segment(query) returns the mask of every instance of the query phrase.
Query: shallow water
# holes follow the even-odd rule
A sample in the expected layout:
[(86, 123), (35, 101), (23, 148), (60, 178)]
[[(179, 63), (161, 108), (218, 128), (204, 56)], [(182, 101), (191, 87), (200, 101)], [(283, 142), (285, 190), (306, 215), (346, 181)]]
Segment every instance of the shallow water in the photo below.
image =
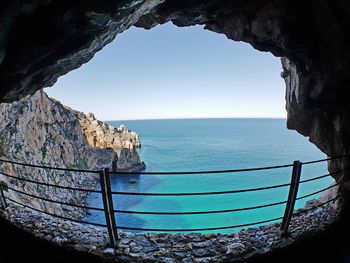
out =
[[(304, 137), (297, 133), (286, 129), (285, 119), (184, 119), (182, 120), (163, 120), (113, 121), (109, 123), (115, 126), (126, 124), (129, 129), (137, 131), (140, 135), (142, 146), (140, 150), (141, 157), (147, 166), (146, 171), (195, 171), (231, 169), (289, 164), (295, 160), (308, 161), (327, 157)], [(163, 193), (178, 192), (204, 192), (221, 191), (261, 187), (279, 184), (289, 183), (292, 169), (288, 167), (279, 169), (234, 173), (183, 175), (164, 175), (112, 176), (112, 187), (114, 191), (159, 192)], [(283, 201), (287, 199), (288, 187), (260, 191), (221, 195), (185, 196), (136, 196), (118, 195), (114, 196), (115, 209), (142, 211), (203, 211), (233, 209)], [(116, 213), (117, 225), (141, 228), (163, 228), (170, 229), (206, 228), (245, 224), (283, 216), (285, 205), (279, 205), (260, 209), (226, 213), (191, 215), (148, 215)], [(321, 189), (330, 185), (333, 180), (328, 177), (319, 180), (309, 182), (301, 185), (299, 189), (299, 196)], [(326, 162), (303, 166), (302, 179), (309, 178), (327, 173)], [(101, 223), (105, 222), (103, 212), (92, 212), (85, 220)], [(89, 205), (101, 207), (101, 199), (99, 195), (94, 194), (89, 197)], [(242, 228), (238, 228), (210, 231), (201, 231), (205, 233), (211, 232), (228, 233), (237, 232)], [(318, 196), (317, 195), (296, 202), (296, 207), (302, 207), (306, 201)], [(132, 184), (128, 181), (132, 178), (136, 178), (138, 183)]]

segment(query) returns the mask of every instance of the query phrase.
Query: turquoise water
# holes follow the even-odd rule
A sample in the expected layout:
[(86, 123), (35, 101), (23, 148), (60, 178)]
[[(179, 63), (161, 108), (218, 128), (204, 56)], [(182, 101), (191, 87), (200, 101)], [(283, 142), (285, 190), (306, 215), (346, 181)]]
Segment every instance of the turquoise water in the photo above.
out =
[[(183, 119), (181, 120), (161, 120), (113, 121), (108, 123), (118, 127), (122, 122), (130, 129), (138, 132), (140, 136), (142, 145), (140, 152), (142, 160), (146, 163), (147, 167), (146, 171), (197, 171), (231, 169), (289, 164), (295, 160), (308, 161), (327, 157), (304, 137), (294, 131), (286, 130), (286, 119)], [(291, 167), (278, 169), (260, 171), (220, 174), (170, 175), (142, 175), (132, 176), (124, 175), (112, 177), (112, 187), (114, 191), (157, 192), (165, 193), (174, 192), (197, 192), (220, 191), (261, 187), (290, 182)], [(136, 196), (118, 195), (114, 196), (115, 209), (146, 211), (202, 211), (232, 209), (259, 205), (287, 200), (288, 187), (255, 192), (221, 195), (187, 196)], [(283, 216), (284, 204), (260, 209), (216, 214), (184, 215), (143, 215), (116, 213), (117, 225), (141, 228), (165, 228), (169, 229), (200, 228), (206, 228), (245, 224)], [(323, 179), (302, 184), (299, 189), (299, 196), (327, 187), (332, 183), (332, 179), (328, 177)], [(302, 179), (309, 178), (327, 173), (326, 162), (303, 166)], [(105, 223), (104, 214), (100, 212), (92, 212), (86, 219), (93, 222)], [(88, 201), (91, 206), (101, 207), (101, 199), (99, 195), (92, 194)], [(225, 230), (203, 231), (205, 233), (211, 232), (230, 233), (238, 231), (242, 228), (234, 228)], [(296, 207), (302, 207), (306, 201), (316, 197), (317, 195), (296, 202)], [(132, 184), (128, 181), (132, 178), (137, 179), (137, 183)]]

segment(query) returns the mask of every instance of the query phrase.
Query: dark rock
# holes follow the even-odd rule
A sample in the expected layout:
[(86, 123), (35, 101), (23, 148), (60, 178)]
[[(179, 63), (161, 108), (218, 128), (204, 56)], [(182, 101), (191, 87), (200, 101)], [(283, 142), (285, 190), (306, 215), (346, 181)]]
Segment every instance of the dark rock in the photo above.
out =
[(154, 246), (150, 246), (143, 248), (142, 252), (143, 251), (145, 253), (149, 253), (154, 251), (157, 250), (158, 246), (152, 245)]
[(202, 242), (192, 242), (192, 246), (196, 248), (202, 248), (207, 247), (212, 244), (210, 243), (212, 242), (206, 241)]
[(115, 249), (113, 248), (105, 248), (107, 249), (103, 250), (103, 254), (107, 256), (111, 256), (115, 255)]
[(166, 257), (162, 257), (158, 259), (160, 259), (160, 262), (169, 263), (176, 263), (176, 260), (172, 258)]
[(186, 252), (173, 252), (173, 253), (176, 258), (181, 258), (179, 259), (186, 257), (188, 253)]
[(192, 252), (193, 255), (197, 257), (203, 257), (207, 255), (208, 254), (208, 250), (201, 248), (199, 249), (194, 249)]
[(191, 258), (189, 257), (182, 259), (182, 261), (180, 262), (185, 263), (192, 263), (193, 262)]
[(131, 248), (131, 252), (136, 253), (140, 252), (143, 248), (144, 247), (138, 246), (132, 246)]
[(229, 245), (228, 245), (226, 249), (226, 255), (238, 255), (245, 251), (245, 246), (241, 243), (234, 243)]
[(141, 253), (134, 252), (130, 252), (129, 255), (130, 257), (135, 258), (140, 258), (141, 254)]

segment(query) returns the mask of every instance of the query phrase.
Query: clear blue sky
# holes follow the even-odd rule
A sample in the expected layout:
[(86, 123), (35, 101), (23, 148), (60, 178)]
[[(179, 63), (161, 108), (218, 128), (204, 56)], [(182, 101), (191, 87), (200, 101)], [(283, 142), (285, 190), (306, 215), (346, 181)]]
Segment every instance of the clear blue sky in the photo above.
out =
[(60, 78), (54, 86), (45, 90), (50, 96), (56, 98), (66, 105), (86, 113), (92, 112), (101, 120), (153, 119), (172, 118), (219, 117), (286, 117), (284, 95), (285, 91), (283, 79), (279, 76), (282, 70), (280, 60), (269, 53), (259, 52), (246, 43), (234, 42), (219, 34), (205, 30), (200, 26), (179, 28), (169, 23), (147, 30), (133, 27), (121, 34), (110, 44), (101, 51), (88, 63)]

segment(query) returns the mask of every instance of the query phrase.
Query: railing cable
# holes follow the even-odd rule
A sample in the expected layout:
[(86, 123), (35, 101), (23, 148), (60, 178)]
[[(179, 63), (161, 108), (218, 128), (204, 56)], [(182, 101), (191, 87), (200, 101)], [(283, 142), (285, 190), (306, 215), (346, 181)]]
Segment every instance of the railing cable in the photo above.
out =
[[(227, 173), (245, 172), (254, 171), (267, 170), (274, 169), (292, 167), (294, 164), (284, 164), (286, 165), (281, 165), (261, 167), (250, 168), (236, 169), (222, 170), (200, 171), (191, 171), (169, 172), (110, 172), (110, 174), (129, 174), (133, 175), (138, 174), (148, 174), (159, 175), (174, 174), (172, 175), (181, 174), (185, 175), (188, 174), (204, 174)], [(38, 165), (25, 163), (2, 159), (0, 159), (0, 162), (10, 163), (13, 164), (31, 167), (38, 168), (57, 170), (62, 171), (66, 171), (86, 173), (94, 173), (98, 174), (100, 172), (96, 170), (65, 168), (55, 167), (43, 165)], [(313, 161), (303, 162), (303, 165), (321, 162), (338, 159), (344, 158), (349, 156), (349, 153), (344, 155), (335, 157), (330, 157)]]
[(13, 161), (2, 159), (0, 159), (0, 162), (2, 162), (14, 164), (29, 167), (38, 168), (55, 170), (62, 171), (78, 172), (85, 173), (94, 173), (98, 174), (99, 172), (100, 171), (90, 170), (80, 169), (66, 168), (54, 167), (42, 165), (29, 164), (20, 162)]
[(208, 174), (229, 173), (233, 173), (244, 172), (257, 171), (275, 169), (291, 167), (294, 165), (290, 164), (285, 164), (287, 165), (268, 166), (264, 167), (248, 168), (239, 169), (221, 170), (201, 171), (189, 171), (169, 172), (119, 172), (110, 172), (111, 175), (125, 174), (136, 175), (142, 174), (155, 175), (178, 175), (199, 174)]
[(247, 192), (251, 192), (265, 190), (278, 188), (285, 187), (290, 185), (290, 183), (285, 183), (287, 184), (282, 184), (264, 187), (252, 188), (248, 189), (234, 190), (223, 191), (205, 192), (199, 192), (179, 193), (161, 193), (141, 192), (132, 192), (112, 191), (113, 196), (114, 195), (132, 195), (153, 196), (183, 196), (204, 195), (212, 195), (231, 194)]
[(331, 176), (335, 174), (340, 173), (346, 171), (344, 169), (334, 172), (319, 176), (308, 179), (301, 180), (299, 183), (304, 183), (320, 179)]
[(303, 165), (312, 164), (316, 163), (323, 162), (331, 160), (333, 160), (345, 158), (350, 156), (350, 154), (346, 154), (344, 155), (343, 155), (335, 157), (330, 157), (322, 159), (312, 161), (304, 162), (303, 161)]
[(287, 203), (287, 201), (280, 201), (282, 202), (277, 202), (264, 205), (255, 206), (242, 208), (232, 209), (223, 210), (203, 211), (198, 211), (178, 212), (166, 212), (158, 211), (160, 212), (150, 211), (140, 211), (120, 210), (114, 210), (114, 212), (119, 213), (141, 214), (145, 214), (164, 215), (186, 215), (203, 214), (207, 214), (226, 213), (242, 211), (251, 210), (275, 206)]
[(152, 231), (179, 232), (189, 232), (204, 231), (219, 230), (237, 228), (244, 227), (261, 224), (267, 223), (279, 220), (280, 220), (284, 217), (277, 217), (279, 218), (274, 218), (266, 220), (251, 223), (235, 225), (219, 227), (202, 228), (184, 229), (173, 229), (153, 228), (141, 228), (131, 227), (121, 226), (117, 226), (118, 229), (142, 231)]
[(307, 209), (303, 209), (300, 211), (294, 213), (293, 215), (296, 216), (301, 214), (306, 213), (310, 211), (318, 208), (327, 204), (335, 201), (340, 198), (342, 197), (340, 196), (336, 196), (336, 197), (329, 200), (313, 207)]
[[(281, 228), (283, 235), (287, 234), (291, 217), (312, 210), (336, 200), (339, 196), (314, 207), (297, 212), (293, 212), (295, 201), (303, 199), (318, 194), (341, 184), (344, 182), (337, 183), (317, 191), (297, 197), (298, 189), (300, 183), (305, 183), (328, 177), (346, 171), (341, 170), (307, 179), (300, 180), (302, 165), (317, 163), (348, 157), (348, 154), (341, 156), (305, 162), (296, 161), (292, 164), (252, 168), (223, 170), (201, 171), (167, 172), (109, 172), (109, 168), (99, 171), (77, 169), (53, 167), (42, 165), (36, 165), (1, 159), (0, 162), (4, 162), (16, 165), (20, 165), (28, 167), (39, 168), (82, 173), (91, 173), (100, 175), (101, 190), (78, 188), (37, 181), (0, 172), (3, 176), (16, 180), (44, 186), (68, 190), (102, 194), (102, 198), (104, 198), (104, 204), (103, 208), (93, 207), (59, 201), (29, 193), (10, 186), (5, 186), (4, 188), (29, 197), (38, 199), (47, 202), (84, 209), (99, 211), (103, 211), (106, 218), (110, 220), (104, 224), (80, 220), (59, 215), (44, 211), (24, 203), (15, 200), (2, 194), (2, 198), (13, 203), (50, 216), (78, 223), (87, 224), (102, 227), (107, 227), (112, 245), (115, 245), (119, 229), (125, 230), (144, 231), (186, 232), (207, 231), (241, 228), (255, 225), (268, 223), (282, 219)], [(171, 193), (110, 191), (110, 174), (118, 175), (121, 174), (140, 175), (144, 174), (155, 175), (176, 175), (234, 173), (266, 170), (284, 168), (293, 167), (292, 173), (291, 182), (287, 183), (261, 187), (220, 191), (198, 192), (175, 192)], [(289, 187), (289, 196), (287, 201), (283, 201), (247, 207), (229, 209), (205, 211), (134, 211), (130, 210), (114, 209), (112, 195), (160, 196), (186, 196), (217, 195), (253, 192), (272, 189), (282, 188), (283, 187)], [(252, 210), (275, 206), (286, 204), (285, 214), (284, 217), (279, 217), (261, 221), (235, 225), (213, 227), (184, 229), (164, 228), (148, 228), (125, 226), (118, 226), (115, 219), (115, 213), (161, 215), (186, 215), (207, 214), (230, 213), (240, 211)]]
[(84, 209), (99, 211), (104, 211), (104, 209), (103, 208), (99, 208), (87, 206), (80, 205), (67, 203), (65, 202), (55, 200), (43, 197), (35, 196), (37, 195), (30, 194), (14, 188), (7, 186), (7, 189), (11, 190), (20, 194), (28, 196), (33, 198), (42, 200), (48, 202), (55, 203), (67, 206), (79, 208)]
[(66, 186), (56, 185), (48, 183), (41, 182), (28, 179), (14, 176), (6, 173), (0, 172), (0, 174), (4, 175), (5, 176), (16, 180), (23, 181), (39, 185), (47, 186), (57, 188), (69, 190), (86, 192), (95, 193), (101, 193), (101, 191), (97, 190), (89, 189), (77, 188)]
[(106, 225), (104, 224), (97, 223), (75, 219), (62, 216), (47, 212), (22, 203), (12, 199), (13, 198), (7, 197), (6, 198), (6, 199), (12, 202), (27, 208), (38, 212), (41, 213), (54, 217), (65, 220), (71, 221), (73, 222), (87, 224), (102, 227), (106, 227)]
[(311, 196), (321, 193), (329, 189), (334, 188), (334, 187), (339, 185), (343, 183), (344, 182), (340, 182), (335, 184), (334, 184), (330, 186), (314, 192), (301, 196), (296, 198), (296, 200), (299, 200), (304, 199)]

